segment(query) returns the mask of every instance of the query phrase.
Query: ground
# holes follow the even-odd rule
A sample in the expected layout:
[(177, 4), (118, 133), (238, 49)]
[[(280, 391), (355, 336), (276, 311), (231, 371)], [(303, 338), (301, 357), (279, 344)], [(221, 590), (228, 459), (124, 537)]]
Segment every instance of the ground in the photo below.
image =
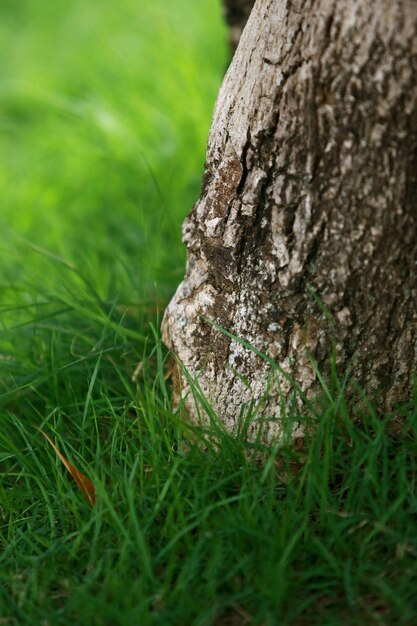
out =
[[(209, 432), (189, 427), (172, 408), (172, 392), (159, 336), (160, 315), (183, 274), (184, 253), (180, 238), (181, 221), (198, 196), (212, 106), (228, 59), (227, 39), (218, 4), (210, 0), (172, 2), (168, 0), (78, 0), (49, 3), (5, 0), (0, 9), (0, 48), (5, 61), (0, 69), (1, 246), (0, 419), (0, 624), (182, 625), (261, 625), (414, 624), (416, 620), (417, 499), (415, 494), (417, 405), (400, 407), (393, 415), (378, 416), (357, 389), (354, 415), (344, 396), (343, 374), (335, 375), (314, 405), (287, 419), (305, 420), (313, 434), (295, 448), (288, 443), (266, 450), (245, 444), (244, 431), (228, 436), (214, 414)], [(94, 481), (98, 503), (91, 509), (36, 426), (49, 434), (69, 460)]]

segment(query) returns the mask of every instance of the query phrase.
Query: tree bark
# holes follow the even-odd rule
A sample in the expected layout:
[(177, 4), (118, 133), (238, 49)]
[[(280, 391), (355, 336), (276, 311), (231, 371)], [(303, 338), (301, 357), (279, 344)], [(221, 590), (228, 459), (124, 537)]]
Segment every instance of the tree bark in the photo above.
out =
[[(206, 169), (200, 198), (184, 224), (183, 237), (188, 254), (186, 275), (164, 315), (163, 338), (201, 388), (229, 430), (236, 426), (242, 407), (261, 400), (262, 407), (250, 427), (254, 437), (261, 418), (268, 421), (268, 438), (281, 434), (281, 419), (294, 391), (285, 376), (271, 386), (270, 364), (208, 323), (202, 315), (271, 356), (311, 399), (321, 390), (310, 354), (325, 375), (334, 340), (339, 371), (350, 365), (353, 376), (384, 409), (408, 398), (417, 361), (417, 1), (403, 0), (257, 0), (218, 97), (207, 149)], [(182, 394), (188, 412), (193, 419), (198, 415), (187, 378), (179, 371)], [(293, 425), (295, 435), (302, 430), (302, 423)]]
[(224, 0), (224, 6), (225, 20), (229, 27), (229, 39), (233, 54), (234, 53), (238, 45), (242, 33), (251, 12), (255, 0)]

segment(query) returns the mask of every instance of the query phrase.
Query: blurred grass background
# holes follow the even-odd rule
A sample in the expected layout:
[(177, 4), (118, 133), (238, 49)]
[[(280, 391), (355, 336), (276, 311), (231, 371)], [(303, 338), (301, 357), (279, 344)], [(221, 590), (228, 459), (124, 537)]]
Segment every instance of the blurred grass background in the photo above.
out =
[[(215, 0), (185, 1), (174, 5), (167, 0), (85, 0), (42, 2), (24, 0), (0, 4), (0, 51), (3, 62), (0, 68), (0, 252), (2, 261), (0, 267), (0, 385), (6, 397), (47, 377), (50, 368), (67, 367), (80, 352), (113, 340), (101, 335), (110, 324), (119, 341), (126, 340), (121, 327), (131, 324), (130, 339), (141, 352), (152, 320), (158, 327), (163, 310), (184, 273), (185, 253), (181, 240), (181, 222), (198, 197), (212, 107), (226, 66), (228, 53), (220, 3)], [(54, 333), (59, 335), (53, 367), (49, 363)], [(131, 368), (138, 359), (133, 348)]]
[[(0, 51), (3, 62), (0, 68), (0, 91), (1, 169), (0, 182), (2, 246), (9, 248), (15, 234), (62, 256), (95, 277), (100, 294), (105, 298), (118, 292), (125, 298), (153, 293), (156, 284), (158, 293), (167, 298), (183, 273), (184, 256), (179, 227), (198, 195), (211, 112), (226, 63), (226, 37), (220, 14), (220, 3), (215, 0), (183, 1), (174, 5), (166, 0), (84, 0), (40, 2), (33, 0), (5, 1), (0, 6)], [(7, 264), (8, 253), (1, 254), (8, 267), (2, 283), (17, 288), (20, 274), (32, 274), (40, 262), (14, 241), (12, 247), (14, 258)], [(122, 264), (129, 268), (133, 284), (127, 284)]]

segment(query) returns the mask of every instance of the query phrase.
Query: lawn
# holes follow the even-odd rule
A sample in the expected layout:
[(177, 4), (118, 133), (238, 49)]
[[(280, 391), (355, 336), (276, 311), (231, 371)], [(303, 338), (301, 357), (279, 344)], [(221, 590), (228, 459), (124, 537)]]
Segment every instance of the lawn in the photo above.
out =
[[(214, 415), (209, 429), (191, 429), (172, 408), (172, 393), (166, 373), (167, 355), (158, 338), (161, 315), (185, 270), (180, 224), (198, 196), (212, 108), (228, 60), (227, 37), (217, 0), (118, 0), (57, 0), (51, 2), (3, 0), (0, 9), (0, 159), (1, 237), (0, 300), (0, 625), (79, 625), (312, 626), (417, 624), (417, 543), (417, 400), (389, 415), (379, 416), (363, 396), (355, 421), (340, 378), (335, 375), (317, 403), (295, 418), (309, 422), (312, 434), (298, 450), (286, 443), (249, 455), (242, 434), (226, 435)], [(66, 457), (94, 482), (98, 499), (91, 508), (38, 428), (48, 434)]]

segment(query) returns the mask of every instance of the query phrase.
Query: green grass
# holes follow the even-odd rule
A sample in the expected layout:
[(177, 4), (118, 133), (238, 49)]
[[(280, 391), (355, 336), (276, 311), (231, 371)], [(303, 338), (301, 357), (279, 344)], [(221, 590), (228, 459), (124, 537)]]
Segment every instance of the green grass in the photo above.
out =
[[(82, 0), (46, 2), (3, 0), (0, 9), (0, 48), (4, 62), (0, 69), (1, 244), (0, 303), (0, 624), (15, 625), (164, 625), (197, 626), (382, 624), (415, 624), (417, 571), (417, 404), (380, 417), (363, 398), (360, 419), (353, 421), (351, 407), (336, 376), (326, 398), (296, 418), (307, 420), (313, 433), (300, 451), (285, 444), (262, 453), (262, 464), (241, 437), (224, 434), (214, 414), (209, 429), (191, 429), (172, 411), (171, 390), (164, 378), (165, 355), (158, 336), (160, 317), (183, 272), (184, 258), (179, 225), (198, 195), (212, 106), (227, 62), (226, 35), (215, 0), (170, 2), (166, 0)], [(37, 427), (51, 435), (67, 458), (95, 482), (98, 502), (91, 510)]]

